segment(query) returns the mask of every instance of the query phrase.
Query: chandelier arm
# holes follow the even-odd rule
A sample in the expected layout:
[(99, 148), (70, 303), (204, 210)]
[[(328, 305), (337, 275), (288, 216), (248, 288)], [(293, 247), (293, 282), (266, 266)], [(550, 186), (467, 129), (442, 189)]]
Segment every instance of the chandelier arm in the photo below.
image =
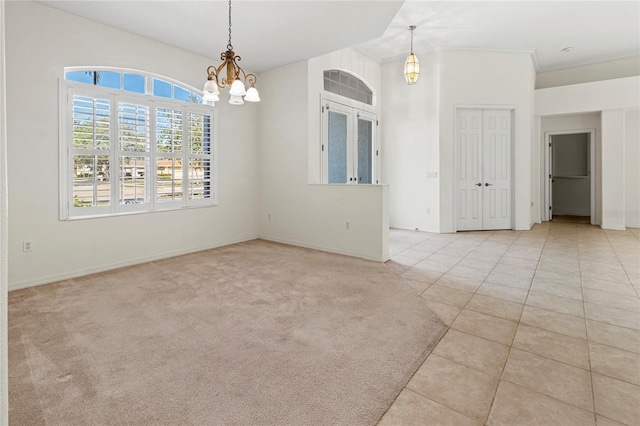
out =
[(246, 74), (245, 78), (245, 82), (247, 82), (253, 87), (257, 81), (257, 79), (256, 75), (252, 74)]
[(216, 74), (215, 72), (216, 78), (216, 82), (220, 88), (223, 88), (227, 86), (226, 78), (222, 77), (218, 77), (224, 75), (221, 73), (227, 62), (223, 62), (221, 65), (216, 68)]

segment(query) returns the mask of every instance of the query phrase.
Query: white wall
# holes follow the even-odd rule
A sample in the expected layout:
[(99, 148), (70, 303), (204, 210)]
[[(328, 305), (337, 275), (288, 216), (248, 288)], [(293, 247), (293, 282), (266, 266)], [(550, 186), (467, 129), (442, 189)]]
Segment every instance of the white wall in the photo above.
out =
[[(318, 92), (309, 88), (323, 79), (322, 67), (348, 69), (356, 66), (339, 60), (333, 61), (322, 58), (317, 60), (303, 61), (260, 74), (261, 105), (259, 122), (260, 188), (260, 238), (287, 243), (379, 261), (386, 261), (388, 257), (388, 210), (387, 187), (382, 185), (331, 185), (309, 184), (309, 150), (320, 146), (319, 109), (316, 116), (309, 112), (316, 105), (320, 105)], [(355, 73), (363, 77), (362, 70), (355, 69)], [(343, 54), (329, 56), (335, 58), (344, 58)], [(350, 223), (350, 230), (346, 230), (346, 222)]]
[(0, 425), (4, 426), (8, 425), (8, 323), (8, 307), (7, 303), (8, 281), (8, 226), (7, 191), (6, 120), (6, 96), (5, 61), (5, 2), (0, 2)]
[(470, 106), (515, 108), (514, 171), (514, 228), (529, 229), (533, 222), (531, 211), (532, 174), (533, 92), (535, 73), (530, 55), (526, 53), (509, 53), (467, 50), (443, 50), (417, 55), (421, 61), (421, 75), (416, 86), (408, 86), (403, 79), (403, 61), (397, 61), (383, 65), (383, 114), (384, 178), (390, 185), (390, 221), (392, 226), (410, 229), (416, 228), (437, 232), (455, 232), (454, 175), (454, 120), (456, 107)]
[(587, 112), (595, 112), (610, 109), (625, 108), (623, 109), (637, 108), (640, 101), (640, 76), (623, 78), (542, 89), (535, 90), (535, 116), (543, 116), (565, 114), (573, 114)]
[(602, 185), (604, 189), (602, 196), (603, 211), (602, 228), (609, 229), (625, 230), (625, 220), (624, 213), (625, 209), (624, 168), (624, 124), (625, 114), (623, 109), (602, 111), (602, 130), (604, 137), (604, 148), (602, 152)]
[(510, 53), (455, 50), (444, 50), (440, 57), (440, 89), (439, 93), (440, 131), (440, 232), (451, 232), (455, 230), (454, 209), (454, 134), (455, 108), (465, 106), (480, 106), (511, 107), (515, 108), (513, 155), (513, 213), (515, 229), (530, 229), (533, 223), (531, 212), (532, 164), (531, 160), (533, 125), (533, 92), (535, 80), (535, 71), (529, 53)]
[(544, 192), (544, 188), (546, 181), (545, 176), (545, 167), (546, 143), (545, 136), (547, 132), (578, 130), (585, 130), (595, 129), (595, 151), (596, 169), (592, 171), (592, 175), (595, 180), (595, 190), (596, 194), (595, 201), (595, 215), (594, 222), (600, 225), (602, 213), (601, 194), (602, 183), (601, 174), (601, 154), (602, 150), (601, 135), (601, 121), (600, 112), (590, 113), (548, 116), (541, 117), (540, 132), (540, 136), (536, 151), (539, 161), (538, 176), (540, 178), (535, 180), (534, 195), (534, 199), (539, 207), (538, 211), (542, 214)]
[(440, 232), (440, 204), (439, 181), (440, 166), (439, 155), (439, 52), (418, 55), (421, 65), (421, 74), (416, 84), (411, 86), (406, 83), (403, 73), (404, 60), (388, 63), (382, 66), (383, 85), (382, 90), (382, 122), (383, 182), (389, 184), (389, 194), (390, 226), (403, 229), (417, 229), (433, 232)]
[(619, 229), (625, 228), (625, 205), (629, 202), (633, 204), (637, 198), (633, 198), (626, 202), (625, 197), (633, 197), (634, 194), (625, 193), (625, 116), (625, 111), (640, 108), (640, 76), (616, 79), (535, 90), (535, 114), (541, 117), (555, 115), (584, 113), (601, 111), (601, 148), (599, 165), (600, 169), (601, 188), (596, 191), (600, 193), (602, 203), (598, 210), (602, 212), (601, 222), (602, 228)]
[(625, 197), (626, 227), (640, 228), (640, 109), (625, 110), (625, 178)]
[[(199, 87), (204, 80), (207, 66), (218, 61), (199, 56), (85, 19), (58, 11), (34, 2), (6, 2), (6, 10), (7, 100), (9, 175), (9, 208), (12, 220), (9, 232), (10, 288), (24, 287), (120, 266), (255, 238), (258, 234), (257, 207), (258, 168), (257, 147), (257, 106), (248, 104), (237, 109), (221, 101), (218, 108), (219, 138), (219, 206), (195, 209), (73, 221), (58, 221), (58, 79), (63, 77), (63, 67), (85, 65), (124, 67), (154, 72)], [(28, 239), (33, 243), (33, 253), (22, 253), (22, 241)]]

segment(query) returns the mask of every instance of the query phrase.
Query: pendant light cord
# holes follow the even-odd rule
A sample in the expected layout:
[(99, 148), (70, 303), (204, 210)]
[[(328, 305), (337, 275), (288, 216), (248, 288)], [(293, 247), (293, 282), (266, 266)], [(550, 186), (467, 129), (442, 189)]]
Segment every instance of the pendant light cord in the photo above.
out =
[(409, 27), (411, 31), (411, 50), (410, 48), (411, 52), (409, 53), (413, 54), (413, 32), (415, 28), (415, 26), (411, 26)]
[(229, 50), (233, 50), (233, 47), (231, 43), (231, 0), (229, 0), (229, 14), (228, 18), (229, 24), (229, 36), (227, 48)]

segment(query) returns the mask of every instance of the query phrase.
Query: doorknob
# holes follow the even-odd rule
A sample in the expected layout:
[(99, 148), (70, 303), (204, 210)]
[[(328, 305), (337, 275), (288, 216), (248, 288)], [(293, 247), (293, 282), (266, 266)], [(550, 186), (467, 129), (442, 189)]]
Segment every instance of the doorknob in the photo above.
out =
[(493, 184), (487, 183), (485, 183), (485, 186), (493, 186)]
[(482, 183), (477, 183), (474, 185), (478, 186), (482, 186)]

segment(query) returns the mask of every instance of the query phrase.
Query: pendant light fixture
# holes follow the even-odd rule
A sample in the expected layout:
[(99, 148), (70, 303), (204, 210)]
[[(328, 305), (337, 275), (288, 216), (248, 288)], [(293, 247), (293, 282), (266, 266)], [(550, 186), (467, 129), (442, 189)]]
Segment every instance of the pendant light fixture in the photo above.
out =
[(417, 81), (420, 73), (419, 66), (419, 62), (417, 57), (413, 52), (413, 32), (416, 27), (415, 25), (412, 25), (408, 28), (411, 32), (411, 49), (410, 54), (405, 61), (404, 72), (405, 78), (408, 85), (414, 85)]
[[(243, 105), (244, 101), (251, 102), (259, 102), (260, 98), (257, 90), (255, 86), (257, 79), (254, 74), (248, 74), (236, 63), (241, 60), (241, 57), (235, 54), (231, 42), (231, 0), (229, 0), (229, 37), (226, 51), (221, 53), (221, 59), (223, 62), (217, 67), (213, 65), (207, 68), (207, 80), (204, 86), (203, 103), (212, 106), (219, 100), (220, 88), (224, 88), (230, 86), (229, 94), (230, 96), (229, 103), (233, 105)], [(226, 66), (226, 76), (220, 76)], [(250, 87), (246, 89), (248, 83)]]

